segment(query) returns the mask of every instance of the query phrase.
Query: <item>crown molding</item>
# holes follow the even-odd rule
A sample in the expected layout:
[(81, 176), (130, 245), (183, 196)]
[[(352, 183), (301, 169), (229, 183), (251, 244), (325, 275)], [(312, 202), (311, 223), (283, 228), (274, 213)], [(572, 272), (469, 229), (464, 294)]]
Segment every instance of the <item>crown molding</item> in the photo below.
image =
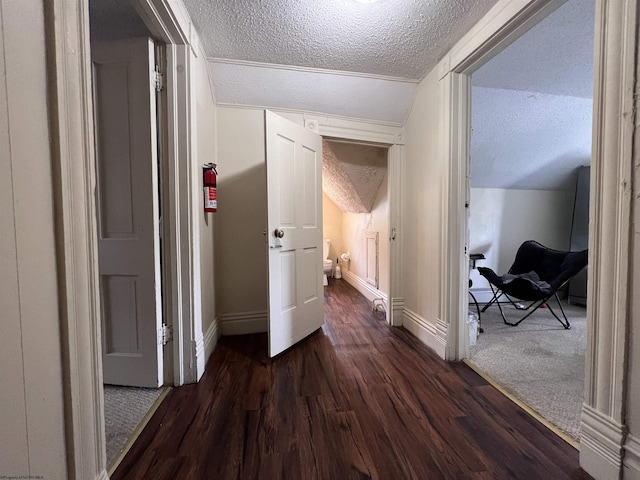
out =
[(336, 70), (308, 67), (277, 64), (240, 60), (211, 57), (207, 57), (208, 63), (220, 63), (232, 65), (253, 67), (269, 69), (277, 69), (293, 71), (305, 73), (311, 73), (327, 75), (335, 75), (355, 77), (365, 78), (375, 80), (408, 83), (417, 85), (421, 82), (417, 79), (412, 79), (404, 77), (399, 77), (371, 74), (360, 72), (355, 72)]

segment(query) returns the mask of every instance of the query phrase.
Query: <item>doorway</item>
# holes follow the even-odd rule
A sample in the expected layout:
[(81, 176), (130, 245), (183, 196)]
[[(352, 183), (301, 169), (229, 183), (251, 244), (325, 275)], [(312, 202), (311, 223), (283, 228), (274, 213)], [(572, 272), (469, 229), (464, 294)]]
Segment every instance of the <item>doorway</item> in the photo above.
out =
[[(576, 186), (590, 164), (592, 120), (594, 1), (569, 0), (473, 73), (470, 154), (469, 253), (484, 257), (470, 265), (490, 268), (499, 275), (507, 273), (520, 246), (527, 240), (534, 240), (549, 248), (560, 251), (581, 251), (588, 248), (588, 231), (579, 231), (581, 213), (588, 215), (588, 191), (582, 199)], [(480, 304), (483, 333), (470, 332), (470, 361), (511, 395), (534, 411), (577, 447), (579, 438), (581, 408), (583, 401), (586, 340), (586, 297), (568, 296), (569, 288), (579, 287), (580, 277), (575, 277), (560, 293), (559, 298), (572, 328), (566, 330), (551, 314), (558, 311), (555, 297), (544, 304), (520, 325), (513, 327), (505, 324), (495, 304), (484, 310), (493, 295), (489, 284), (476, 268), (470, 268), (471, 292)], [(515, 322), (534, 309), (519, 311), (502, 297), (500, 306), (509, 320)], [(521, 310), (531, 303), (514, 300)], [(586, 275), (580, 288), (586, 291)], [(473, 303), (469, 313), (477, 313)]]
[(390, 272), (389, 260), (390, 246), (389, 212), (388, 145), (360, 143), (325, 137), (323, 141), (323, 236), (329, 247), (326, 260), (331, 261), (331, 267), (327, 272), (329, 281), (345, 281), (362, 293), (372, 304), (372, 309), (387, 313), (388, 307)]
[(161, 146), (162, 102), (161, 85), (151, 81), (164, 63), (164, 50), (153, 43), (150, 32), (131, 4), (124, 2), (109, 4), (90, 2), (90, 20), (96, 167), (96, 197), (99, 281), (100, 291), (104, 412), (107, 464), (112, 470), (163, 397), (163, 385), (172, 378), (166, 378), (164, 365), (166, 338), (159, 338), (159, 332), (163, 332), (164, 304), (162, 261), (161, 230)]

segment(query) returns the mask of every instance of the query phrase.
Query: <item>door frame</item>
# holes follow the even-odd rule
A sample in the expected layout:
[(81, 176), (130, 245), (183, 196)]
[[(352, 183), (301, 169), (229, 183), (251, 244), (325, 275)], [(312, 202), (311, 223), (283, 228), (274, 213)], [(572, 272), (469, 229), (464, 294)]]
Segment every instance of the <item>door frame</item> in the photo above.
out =
[(309, 114), (304, 114), (304, 126), (324, 137), (330, 137), (361, 142), (369, 142), (390, 145), (387, 157), (389, 212), (390, 250), (389, 255), (389, 283), (388, 306), (386, 314), (388, 323), (393, 326), (402, 326), (405, 300), (402, 291), (402, 235), (403, 207), (402, 202), (405, 156), (405, 145), (404, 128), (398, 125)]
[[(585, 395), (581, 420), (580, 465), (595, 478), (617, 478), (621, 472), (625, 449), (628, 441), (624, 423), (625, 381), (628, 367), (629, 281), (633, 164), (634, 116), (627, 113), (633, 108), (636, 68), (634, 55), (638, 46), (636, 18), (640, 2), (636, 0), (621, 0), (617, 2), (596, 1), (592, 161), (589, 240), (589, 263)], [(442, 232), (445, 249), (445, 287), (442, 300), (443, 318), (448, 319), (447, 359), (458, 360), (468, 355), (468, 335), (463, 335), (467, 309), (468, 263), (465, 247), (467, 220), (465, 208), (466, 176), (469, 159), (471, 97), (471, 74), (530, 28), (563, 4), (565, 0), (513, 0), (499, 4), (454, 47), (439, 65), (443, 119), (442, 154), (449, 164), (444, 191), (445, 227)]]
[[(96, 183), (88, 4), (87, 0), (54, 0), (44, 3), (50, 119), (51, 129), (56, 237), (56, 251), (60, 285), (59, 306), (63, 347), (63, 374), (67, 459), (69, 476), (76, 479), (93, 478), (107, 479), (100, 334), (100, 301), (98, 285), (97, 221), (94, 197)], [(169, 254), (165, 256), (167, 273), (167, 322), (172, 320), (174, 340), (173, 365), (173, 385), (197, 381), (204, 367), (193, 339), (202, 337), (201, 326), (196, 323), (196, 266), (193, 260), (198, 236), (196, 215), (191, 148), (190, 50), (192, 46), (191, 26), (184, 8), (173, 0), (136, 0), (134, 4), (152, 33), (166, 44), (167, 62), (166, 80), (167, 100), (166, 116), (168, 177), (164, 184), (164, 242)]]

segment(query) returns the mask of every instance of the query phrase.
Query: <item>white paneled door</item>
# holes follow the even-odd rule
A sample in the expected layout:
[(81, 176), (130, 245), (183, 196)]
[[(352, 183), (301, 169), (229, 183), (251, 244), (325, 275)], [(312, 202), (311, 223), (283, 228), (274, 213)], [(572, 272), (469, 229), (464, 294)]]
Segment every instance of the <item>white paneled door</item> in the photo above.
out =
[(162, 323), (160, 265), (156, 111), (156, 94), (152, 73), (155, 69), (153, 41), (145, 38), (91, 45), (92, 50), (96, 136), (98, 234), (104, 384), (157, 387), (162, 384), (162, 347), (160, 335)]
[(266, 110), (265, 114), (268, 217), (269, 321), (269, 355), (272, 357), (284, 351), (322, 326), (324, 322), (324, 300), (322, 280), (323, 267), (322, 244), (322, 193), (321, 179), (322, 157), (320, 136)]

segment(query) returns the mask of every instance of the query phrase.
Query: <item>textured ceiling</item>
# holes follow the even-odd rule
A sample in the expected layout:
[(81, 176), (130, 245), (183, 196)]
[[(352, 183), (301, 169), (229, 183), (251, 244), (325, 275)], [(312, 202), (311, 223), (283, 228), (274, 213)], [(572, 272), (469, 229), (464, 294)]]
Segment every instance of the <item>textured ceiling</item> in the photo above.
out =
[(354, 0), (279, 0), (257, 1), (219, 0), (183, 0), (200, 35), (209, 57), (318, 68), (417, 79), (429, 72), (443, 55), (495, 4), (497, 0), (382, 0), (372, 3), (364, 3)]
[(370, 213), (387, 170), (387, 148), (328, 141), (323, 139), (323, 160), (322, 175), (323, 191), (343, 212), (360, 213)]
[(478, 188), (499, 188), (553, 190), (574, 188), (576, 167), (589, 164), (591, 151), (593, 58), (594, 0), (570, 0), (473, 74), (471, 160), (471, 186)]
[(500, 54), (495, 57), (473, 74), (472, 78), (474, 86), (500, 88), (591, 98), (592, 94), (593, 64), (593, 48), (595, 5), (595, 0), (570, 0), (535, 26)]
[(474, 87), (473, 94), (471, 154), (471, 186), (475, 188), (495, 188), (539, 190), (569, 190), (575, 186), (575, 173), (578, 166), (590, 164), (591, 145), (592, 99), (511, 90)]

